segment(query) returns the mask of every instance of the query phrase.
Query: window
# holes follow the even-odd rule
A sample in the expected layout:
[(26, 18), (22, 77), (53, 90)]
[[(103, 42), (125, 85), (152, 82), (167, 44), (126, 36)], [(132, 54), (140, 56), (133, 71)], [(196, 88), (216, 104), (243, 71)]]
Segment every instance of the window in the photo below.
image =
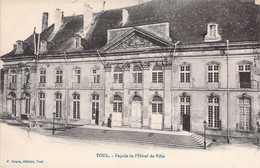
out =
[(152, 83), (163, 83), (163, 71), (161, 66), (157, 65), (155, 65), (153, 69), (152, 76)]
[(251, 88), (251, 64), (249, 63), (246, 63), (238, 65), (239, 77), (240, 88)]
[(115, 67), (114, 74), (114, 83), (123, 83), (123, 72), (121, 68), (117, 67), (116, 69)]
[(30, 102), (31, 98), (29, 94), (26, 94), (25, 97), (25, 112), (26, 114), (30, 114)]
[(183, 123), (183, 115), (190, 115), (190, 97), (188, 96), (181, 96), (180, 99), (180, 116), (181, 114), (180, 122), (181, 126)]
[(250, 98), (242, 97), (241, 97), (237, 100), (239, 100), (239, 105), (238, 103), (239, 111), (239, 123), (238, 125), (240, 130), (250, 130), (251, 128), (251, 100)]
[(39, 116), (45, 116), (45, 93), (40, 93), (39, 96)]
[(11, 83), (17, 83), (17, 78), (16, 71), (12, 70), (11, 73)]
[(80, 95), (78, 94), (73, 94), (73, 119), (80, 119)]
[(16, 52), (20, 52), (23, 51), (23, 42), (21, 41), (17, 41), (17, 48)]
[(209, 97), (208, 98), (208, 126), (212, 128), (219, 128), (219, 98), (215, 96), (211, 96)]
[(122, 113), (122, 99), (119, 95), (115, 95), (113, 101), (113, 112), (118, 113)]
[(180, 68), (180, 82), (183, 82), (181, 83), (186, 82), (188, 82), (186, 83), (190, 82), (190, 65), (181, 65)]
[(74, 43), (75, 41), (75, 48), (80, 48), (81, 46), (81, 38), (80, 37), (76, 37)]
[(60, 83), (62, 83), (62, 76), (63, 72), (59, 67), (56, 71), (56, 83), (62, 84)]
[(56, 93), (55, 98), (56, 96), (56, 114), (55, 112), (56, 116), (57, 117), (62, 117), (62, 94), (60, 93)]
[(135, 66), (133, 69), (133, 74), (132, 72), (133, 80), (132, 79), (133, 83), (142, 83), (142, 70), (139, 66)]
[(97, 116), (96, 115), (98, 114), (99, 110), (99, 95), (95, 94), (94, 94), (92, 96), (92, 120), (95, 120)]
[(12, 93), (9, 93), (9, 99), (7, 99), (11, 101), (11, 110), (13, 115), (16, 116), (16, 94), (14, 92), (10, 92)]
[(213, 41), (217, 41), (221, 40), (221, 37), (218, 33), (218, 24), (213, 23), (209, 23), (211, 24), (208, 24), (207, 31), (207, 35), (205, 37), (205, 41), (208, 42)]
[(99, 70), (97, 69), (93, 69), (93, 83), (100, 83), (100, 79)]
[(152, 101), (152, 113), (155, 114), (162, 114), (163, 112), (163, 102), (161, 97), (157, 96), (155, 96)]
[(47, 41), (41, 41), (40, 46), (40, 51), (46, 51), (47, 49)]
[(29, 69), (25, 69), (25, 74), (24, 72), (25, 78), (24, 84), (27, 84), (25, 85), (30, 84), (30, 73)]
[(219, 65), (215, 64), (210, 64), (212, 65), (208, 65), (208, 82), (211, 83), (218, 83), (219, 81)]
[(45, 84), (46, 82), (46, 70), (42, 68), (40, 70), (40, 84)]
[(74, 83), (80, 83), (80, 76), (81, 72), (80, 68), (76, 67), (75, 69), (74, 67), (73, 74), (73, 79)]

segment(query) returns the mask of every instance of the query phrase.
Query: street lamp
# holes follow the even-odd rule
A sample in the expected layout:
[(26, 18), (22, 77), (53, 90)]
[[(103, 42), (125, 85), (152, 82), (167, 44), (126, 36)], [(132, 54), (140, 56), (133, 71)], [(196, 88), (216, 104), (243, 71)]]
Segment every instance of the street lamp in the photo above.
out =
[(52, 128), (53, 132), (52, 130), (52, 135), (54, 135), (54, 124), (55, 114), (57, 113), (53, 112), (53, 130)]
[(206, 129), (207, 123), (204, 119), (203, 126), (204, 124), (204, 149), (206, 149)]

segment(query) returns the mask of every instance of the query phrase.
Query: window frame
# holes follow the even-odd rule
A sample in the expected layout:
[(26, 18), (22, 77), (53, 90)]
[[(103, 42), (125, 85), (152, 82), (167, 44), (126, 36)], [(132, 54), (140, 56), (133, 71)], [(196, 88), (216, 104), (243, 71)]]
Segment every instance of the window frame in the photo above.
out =
[(122, 68), (118, 67), (117, 66), (114, 70), (113, 75), (113, 83), (123, 83), (124, 77)]
[(63, 70), (61, 68), (57, 68), (55, 71), (55, 83), (58, 84), (62, 84), (63, 82)]
[(58, 118), (62, 118), (62, 94), (60, 93), (56, 93), (55, 96), (55, 108), (56, 106), (55, 111), (55, 117)]
[(45, 95), (46, 97), (45, 93), (39, 93), (39, 116), (45, 117), (45, 103), (46, 105), (45, 100)]
[(73, 116), (72, 115), (73, 119), (80, 119), (80, 94), (76, 93), (73, 94), (72, 106)]
[(191, 65), (189, 64), (181, 64), (179, 67), (180, 76), (179, 81), (180, 79), (180, 83), (189, 83), (191, 82), (190, 78), (191, 80)]
[(115, 95), (113, 99), (113, 103), (112, 101), (113, 105), (113, 113), (122, 113), (123, 111), (123, 101), (121, 96), (117, 95)]
[(143, 73), (141, 67), (136, 65), (136, 66), (133, 67), (132, 76), (132, 83), (143, 83)]
[(162, 66), (156, 64), (156, 66), (155, 64), (152, 70), (152, 83), (164, 83), (164, 74)]
[(207, 110), (208, 120), (207, 118), (208, 122), (208, 128), (217, 129), (221, 128), (220, 127), (220, 97), (215, 95), (212, 95), (207, 97)]
[[(164, 106), (163, 101), (163, 99), (159, 96), (157, 95), (153, 97), (152, 102), (152, 114), (155, 115), (159, 115), (157, 114), (163, 115), (163, 111), (164, 109), (163, 104)], [(159, 99), (160, 100), (155, 100), (155, 99)]]
[[(242, 96), (238, 97), (238, 124), (237, 128), (238, 130), (247, 131), (251, 131), (252, 129), (252, 98), (248, 97), (247, 97)], [(243, 113), (241, 116), (241, 108), (243, 108)], [(246, 114), (246, 109), (249, 109), (248, 114)], [(248, 103), (245, 103), (245, 100), (248, 100)], [(241, 119), (243, 119), (243, 124), (241, 123)], [(243, 102), (242, 104), (240, 100), (244, 101)], [(247, 119), (248, 121), (248, 126), (247, 123)]]
[(181, 115), (180, 121), (180, 125), (183, 125), (183, 115), (185, 114), (190, 115), (191, 109), (191, 100), (190, 96), (186, 95), (181, 95), (180, 98), (180, 117)]
[[(211, 63), (207, 65), (207, 82), (210, 83), (219, 83), (219, 76), (220, 78), (219, 71), (220, 67), (218, 63)], [(211, 70), (210, 68), (211, 66)]]

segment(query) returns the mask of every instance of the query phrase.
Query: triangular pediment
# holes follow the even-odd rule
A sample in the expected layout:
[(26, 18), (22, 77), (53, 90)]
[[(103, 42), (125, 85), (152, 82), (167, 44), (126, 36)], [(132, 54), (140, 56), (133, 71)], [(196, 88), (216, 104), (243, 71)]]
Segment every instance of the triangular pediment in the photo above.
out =
[(107, 44), (107, 45), (103, 47), (102, 52), (115, 52), (128, 51), (143, 50), (152, 48), (156, 48), (169, 47), (173, 45), (170, 41), (161, 37), (160, 37), (155, 33), (138, 28), (132, 28), (115, 39)]

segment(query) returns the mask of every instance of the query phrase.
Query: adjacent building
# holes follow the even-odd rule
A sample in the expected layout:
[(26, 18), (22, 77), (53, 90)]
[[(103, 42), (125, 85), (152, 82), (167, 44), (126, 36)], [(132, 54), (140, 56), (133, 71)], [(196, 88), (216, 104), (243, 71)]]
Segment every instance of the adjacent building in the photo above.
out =
[(260, 6), (253, 1), (233, 0), (225, 0), (221, 1), (209, 0), (154, 0), (129, 7), (92, 13), (92, 8), (85, 4), (83, 15), (65, 16), (59, 8), (55, 12), (55, 24), (48, 26), (48, 13), (44, 12), (42, 20), (42, 32), (38, 34), (34, 32), (28, 39), (18, 41), (11, 52), (1, 57), (4, 63), (3, 111), (18, 117), (22, 115), (27, 115), (41, 124), (51, 123), (54, 114), (56, 123), (63, 124), (83, 125), (87, 124), (106, 125), (110, 115), (114, 126), (123, 127), (180, 131), (184, 130), (199, 133), (203, 132), (203, 121), (207, 121), (207, 134), (227, 137), (253, 137), (257, 132), (257, 125), (260, 115)]

